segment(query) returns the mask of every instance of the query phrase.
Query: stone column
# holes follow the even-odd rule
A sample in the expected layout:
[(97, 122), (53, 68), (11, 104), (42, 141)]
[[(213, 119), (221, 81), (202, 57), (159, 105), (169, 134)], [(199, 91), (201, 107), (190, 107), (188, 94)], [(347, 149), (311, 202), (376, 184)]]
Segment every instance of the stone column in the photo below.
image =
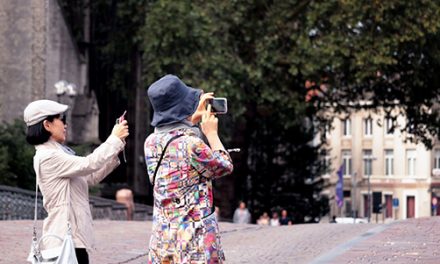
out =
[(32, 93), (32, 100), (42, 99), (46, 93), (45, 89), (46, 85), (46, 80), (45, 76), (46, 70), (46, 34), (47, 30), (48, 10), (48, 0), (31, 0), (32, 18), (32, 57), (31, 61), (32, 65), (32, 75), (31, 79)]
[(130, 124), (132, 129), (134, 128), (135, 137), (134, 152), (133, 175), (128, 176), (133, 179), (130, 183), (134, 188), (136, 194), (140, 196), (141, 200), (146, 201), (151, 194), (150, 192), (151, 186), (148, 179), (144, 158), (144, 143), (147, 133), (149, 121), (146, 119), (150, 117), (149, 108), (147, 104), (148, 100), (146, 97), (145, 88), (142, 79), (141, 57), (142, 57), (141, 53), (138, 50), (135, 54), (135, 65), (136, 73), (135, 80), (136, 84), (135, 113), (135, 124)]

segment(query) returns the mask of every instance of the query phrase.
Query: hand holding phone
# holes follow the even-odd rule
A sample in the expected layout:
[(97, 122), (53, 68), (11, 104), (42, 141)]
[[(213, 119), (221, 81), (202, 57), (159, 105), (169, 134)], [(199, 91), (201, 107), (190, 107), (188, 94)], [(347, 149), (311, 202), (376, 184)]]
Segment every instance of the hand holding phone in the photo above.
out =
[(227, 99), (225, 98), (211, 98), (213, 99), (208, 99), (207, 103), (211, 105), (211, 111), (212, 113), (221, 114), (226, 114), (228, 109), (227, 104)]
[(127, 111), (125, 110), (122, 115), (118, 118), (116, 120), (116, 124), (118, 124), (125, 120), (125, 116)]
[[(125, 120), (125, 116), (127, 112), (126, 109), (123, 114), (118, 118), (116, 120), (116, 124), (120, 124), (121, 123)], [(125, 163), (127, 163), (125, 151), (125, 149), (124, 147), (123, 154), (123, 158)]]

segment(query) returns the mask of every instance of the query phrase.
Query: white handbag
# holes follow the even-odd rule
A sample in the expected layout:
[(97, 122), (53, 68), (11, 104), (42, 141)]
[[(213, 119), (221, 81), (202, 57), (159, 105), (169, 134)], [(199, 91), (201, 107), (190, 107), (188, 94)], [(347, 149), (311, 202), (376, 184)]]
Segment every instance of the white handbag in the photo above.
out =
[[(56, 235), (51, 234), (47, 234), (43, 236), (37, 241), (32, 241), (31, 251), (29, 255), (27, 260), (33, 264), (78, 264), (75, 252), (75, 248), (71, 234), (70, 227), (64, 239)], [(40, 250), (40, 243), (45, 239), (51, 237), (59, 240), (63, 243), (60, 246), (44, 250)]]
[[(67, 213), (67, 233), (64, 238), (54, 234), (47, 234), (43, 235), (40, 239), (37, 239), (36, 227), (37, 215), (37, 199), (38, 189), (39, 167), (39, 160), (37, 156), (34, 159), (34, 167), (36, 174), (36, 181), (35, 204), (34, 217), (33, 232), (32, 243), (30, 253), (27, 260), (33, 264), (78, 264), (74, 244), (71, 233), (71, 227), (69, 221), (70, 199), (70, 188), (69, 191), (69, 201), (68, 205), (69, 209)], [(44, 250), (40, 250), (40, 245), (42, 241), (49, 238), (54, 239), (60, 240), (62, 242), (60, 246)]]

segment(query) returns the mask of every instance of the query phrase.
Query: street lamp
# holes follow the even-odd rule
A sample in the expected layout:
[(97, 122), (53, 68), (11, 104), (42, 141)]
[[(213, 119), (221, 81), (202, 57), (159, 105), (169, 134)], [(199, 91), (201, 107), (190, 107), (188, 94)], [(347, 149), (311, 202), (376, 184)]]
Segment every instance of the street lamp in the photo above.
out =
[(364, 157), (365, 165), (369, 164), (370, 168), (367, 171), (367, 175), (368, 193), (367, 195), (368, 199), (368, 223), (370, 223), (371, 217), (371, 186), (370, 179), (372, 168), (372, 161), (376, 160), (376, 158), (370, 155)]
[[(66, 101), (69, 101), (65, 104), (70, 105), (73, 103), (73, 99), (77, 94), (76, 85), (72, 83), (70, 83), (64, 80), (60, 80), (54, 84), (54, 88), (56, 89), (57, 101), (59, 104), (61, 101), (61, 96), (65, 95), (69, 95), (69, 100)], [(68, 126), (68, 133), (69, 135), (72, 131), (72, 126)], [(72, 112), (68, 113), (69, 119), (71, 118)], [(65, 101), (67, 100), (62, 100)]]
[(75, 84), (71, 83), (68, 82), (64, 80), (60, 80), (54, 84), (54, 86), (56, 90), (56, 94), (59, 102), (62, 95), (66, 94), (70, 97), (73, 97), (77, 95), (76, 86)]

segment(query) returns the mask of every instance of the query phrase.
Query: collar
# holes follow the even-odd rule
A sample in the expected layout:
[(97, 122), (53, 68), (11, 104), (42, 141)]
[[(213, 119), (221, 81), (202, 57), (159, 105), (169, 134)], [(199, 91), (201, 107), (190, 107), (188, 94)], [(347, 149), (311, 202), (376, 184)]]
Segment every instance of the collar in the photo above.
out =
[(55, 150), (61, 150), (66, 153), (70, 155), (75, 155), (75, 152), (70, 148), (55, 141), (51, 139), (48, 140), (48, 141), (42, 144), (34, 146), (37, 151), (42, 150), (48, 150), (50, 149)]
[(198, 126), (193, 125), (190, 121), (184, 120), (183, 121), (176, 123), (171, 124), (158, 127), (155, 128), (154, 133), (168, 133), (172, 131), (181, 130), (190, 130), (192, 133), (189, 134), (196, 134), (194, 135), (200, 138), (202, 137), (202, 134)]

